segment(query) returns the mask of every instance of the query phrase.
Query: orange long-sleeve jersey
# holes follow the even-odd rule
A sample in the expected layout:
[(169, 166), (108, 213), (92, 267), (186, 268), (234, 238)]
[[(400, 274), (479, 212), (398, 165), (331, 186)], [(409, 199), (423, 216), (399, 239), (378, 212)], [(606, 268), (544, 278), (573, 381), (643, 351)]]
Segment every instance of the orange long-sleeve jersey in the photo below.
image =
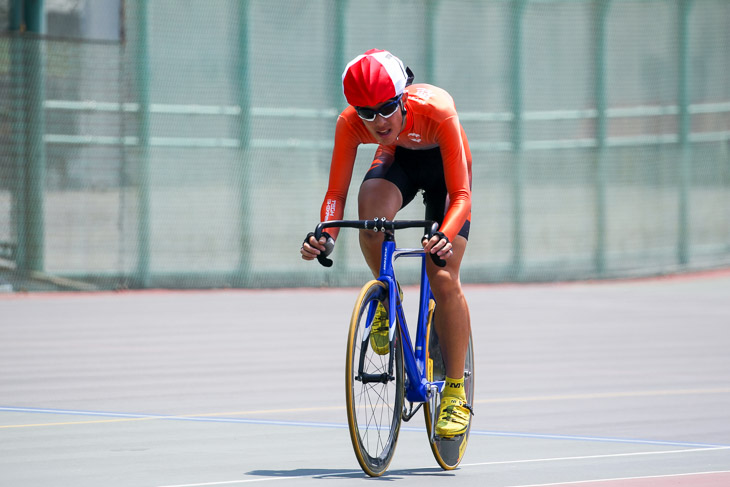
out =
[[(443, 162), (444, 174), (449, 200), (441, 230), (452, 242), (471, 214), (471, 156), (467, 139), (458, 117), (452, 97), (445, 90), (426, 84), (416, 84), (405, 88), (408, 94), (406, 102), (406, 123), (395, 145), (386, 146), (381, 145), (377, 148), (373, 164), (392, 163), (397, 146), (415, 150), (439, 147)], [(341, 113), (337, 120), (328, 187), (321, 209), (321, 221), (342, 219), (358, 147), (358, 145), (377, 143), (351, 105)], [(339, 228), (332, 228), (327, 231), (336, 239)]]

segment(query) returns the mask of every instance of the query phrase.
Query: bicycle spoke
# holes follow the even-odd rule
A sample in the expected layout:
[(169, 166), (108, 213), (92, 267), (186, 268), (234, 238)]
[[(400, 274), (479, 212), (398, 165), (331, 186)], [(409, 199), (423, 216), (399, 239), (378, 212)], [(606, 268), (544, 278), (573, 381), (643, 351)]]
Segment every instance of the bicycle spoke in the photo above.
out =
[[(366, 473), (372, 476), (380, 475), (387, 467), (393, 455), (401, 418), (400, 411), (403, 399), (402, 384), (403, 379), (401, 350), (398, 346), (392, 348), (392, 353), (396, 353), (395, 360), (391, 360), (390, 351), (384, 355), (377, 354), (371, 347), (370, 337), (366, 332), (368, 317), (373, 318), (369, 310), (374, 310), (385, 290), (383, 284), (373, 280), (367, 289), (363, 289), (360, 302), (353, 314), (348, 350), (348, 414), (351, 438), (358, 460)], [(382, 381), (373, 379), (385, 374), (393, 375)], [(389, 370), (392, 362), (394, 370)]]

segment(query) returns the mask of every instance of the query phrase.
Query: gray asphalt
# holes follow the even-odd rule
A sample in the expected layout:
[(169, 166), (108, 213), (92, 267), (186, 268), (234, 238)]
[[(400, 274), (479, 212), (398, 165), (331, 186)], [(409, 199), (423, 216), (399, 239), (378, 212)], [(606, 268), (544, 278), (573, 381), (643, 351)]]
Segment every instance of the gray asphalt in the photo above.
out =
[[(442, 472), (430, 453), (421, 414), (404, 424), (390, 472), (377, 480), (366, 479), (357, 464), (347, 433), (343, 391), (346, 329), (357, 289), (27, 294), (0, 294), (0, 486), (124, 486), (226, 486), (260, 482), (270, 485), (346, 485), (363, 481), (395, 481), (398, 485), (523, 486), (653, 476), (655, 486), (671, 476), (709, 472), (730, 472), (730, 271), (672, 278), (617, 282), (539, 285), (466, 286), (471, 309), (476, 365), (475, 414), (471, 439), (460, 469)], [(406, 303), (413, 294), (416, 288), (406, 287)]]

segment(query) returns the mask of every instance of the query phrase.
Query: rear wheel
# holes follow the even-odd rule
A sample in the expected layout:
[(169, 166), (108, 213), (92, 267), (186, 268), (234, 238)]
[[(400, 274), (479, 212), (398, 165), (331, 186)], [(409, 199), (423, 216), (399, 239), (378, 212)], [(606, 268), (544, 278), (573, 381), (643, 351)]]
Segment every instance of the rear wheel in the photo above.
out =
[[(432, 402), (426, 402), (424, 406), (426, 427), (432, 451), (436, 460), (443, 469), (448, 470), (455, 469), (459, 464), (466, 449), (471, 422), (465, 434), (449, 438), (441, 438), (432, 433), (440, 412), (440, 396)], [(426, 356), (427, 377), (428, 381), (444, 381), (446, 377), (445, 366), (437, 334), (433, 325), (433, 316), (435, 309), (435, 303), (432, 299), (429, 304), (429, 315), (427, 333)], [(465, 365), (464, 378), (464, 384), (467, 403), (473, 407), (474, 385), (474, 371), (472, 338), (470, 333)]]
[(396, 446), (402, 416), (404, 391), (403, 378), (403, 362), (400, 335), (397, 327), (389, 352), (383, 355), (376, 354), (371, 347), (369, 336), (371, 322), (378, 304), (388, 307), (388, 294), (386, 285), (379, 281), (372, 280), (363, 287), (358, 298), (351, 318), (347, 349), (346, 370), (346, 399), (349, 431), (353, 447), (358, 461), (364, 472), (371, 476), (379, 476), (383, 474), (391, 462)]

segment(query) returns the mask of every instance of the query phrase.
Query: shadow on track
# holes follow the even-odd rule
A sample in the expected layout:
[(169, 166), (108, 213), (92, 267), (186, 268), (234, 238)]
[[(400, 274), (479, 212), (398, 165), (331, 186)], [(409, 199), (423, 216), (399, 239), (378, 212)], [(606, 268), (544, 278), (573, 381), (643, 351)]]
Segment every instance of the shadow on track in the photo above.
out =
[[(369, 478), (360, 470), (312, 469), (301, 468), (290, 470), (256, 470), (245, 473), (246, 475), (275, 478), (285, 478), (308, 477), (319, 479), (356, 479)], [(437, 467), (432, 468), (422, 468), (410, 469), (390, 470), (380, 477), (373, 478), (373, 480), (390, 481), (398, 480), (404, 477), (417, 477), (426, 476), (449, 477), (454, 476), (454, 472), (447, 472)]]

